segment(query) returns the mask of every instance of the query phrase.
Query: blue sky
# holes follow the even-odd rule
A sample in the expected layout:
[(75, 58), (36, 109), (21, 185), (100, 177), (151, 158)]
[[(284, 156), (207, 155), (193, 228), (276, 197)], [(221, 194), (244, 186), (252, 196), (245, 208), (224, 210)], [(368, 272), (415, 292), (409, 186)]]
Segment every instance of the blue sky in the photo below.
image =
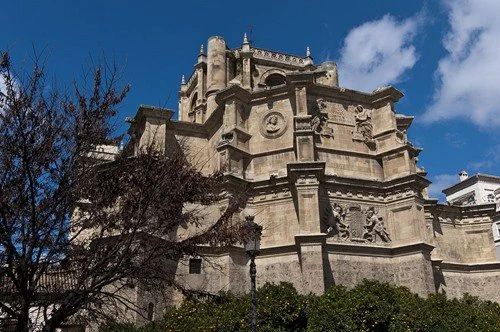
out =
[(108, 1), (16, 0), (2, 3), (3, 20), (0, 49), (9, 51), (18, 68), (28, 68), (35, 51), (46, 59), (47, 69), (62, 87), (69, 86), (74, 79), (79, 79), (92, 62), (103, 56), (119, 65), (122, 71), (121, 83), (131, 83), (132, 89), (120, 110), (119, 121), (135, 113), (140, 103), (177, 109), (177, 96), (181, 75), (190, 76), (200, 46), (212, 35), (222, 35), (230, 47), (239, 47), (243, 33), (247, 31), (254, 46), (304, 56), (306, 47), (310, 47), (315, 63), (332, 60), (338, 63), (341, 86), (367, 91), (389, 84), (397, 87), (406, 95), (397, 105), (397, 113), (416, 116), (409, 133), (410, 141), (424, 149), (420, 156), (419, 165), (425, 167), (432, 182), (431, 195), (441, 199), (440, 190), (456, 182), (458, 172), (465, 168), (471, 175), (479, 172), (500, 175), (500, 141), (497, 134), (500, 123), (500, 22), (497, 17), (500, 12), (500, 0), (414, 1), (376, 1), (366, 0), (336, 1), (184, 1)]

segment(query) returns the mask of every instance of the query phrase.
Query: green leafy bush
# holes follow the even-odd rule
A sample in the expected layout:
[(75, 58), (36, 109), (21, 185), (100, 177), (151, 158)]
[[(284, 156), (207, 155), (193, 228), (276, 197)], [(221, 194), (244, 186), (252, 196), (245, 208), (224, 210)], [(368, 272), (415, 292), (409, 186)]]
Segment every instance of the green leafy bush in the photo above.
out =
[[(290, 283), (271, 284), (267, 283), (258, 290), (258, 331), (418, 331), (500, 331), (500, 304), (487, 301), (466, 294), (460, 299), (449, 299), (443, 294), (434, 294), (425, 299), (413, 293), (407, 288), (366, 280), (350, 290), (343, 286), (333, 286), (322, 295), (300, 295)], [(217, 297), (205, 301), (195, 300), (187, 300), (178, 308), (169, 308), (162, 319), (145, 327), (136, 328), (126, 325), (109, 325), (102, 332), (126, 331), (131, 332), (198, 331), (251, 331), (251, 304), (249, 295), (237, 296), (230, 293), (222, 293)]]
[(291, 283), (282, 282), (278, 285), (267, 283), (259, 290), (257, 299), (258, 301), (258, 322), (260, 331), (294, 331), (305, 330), (307, 326), (307, 318), (305, 310), (306, 302), (304, 296), (299, 295)]

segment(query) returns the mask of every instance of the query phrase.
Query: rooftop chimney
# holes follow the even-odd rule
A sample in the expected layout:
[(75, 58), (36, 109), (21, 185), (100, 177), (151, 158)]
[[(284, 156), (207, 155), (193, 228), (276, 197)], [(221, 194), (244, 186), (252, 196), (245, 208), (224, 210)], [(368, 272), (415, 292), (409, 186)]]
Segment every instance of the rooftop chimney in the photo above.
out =
[(459, 176), (460, 182), (461, 182), (467, 179), (468, 177), (468, 173), (464, 170), (462, 171), (458, 174)]

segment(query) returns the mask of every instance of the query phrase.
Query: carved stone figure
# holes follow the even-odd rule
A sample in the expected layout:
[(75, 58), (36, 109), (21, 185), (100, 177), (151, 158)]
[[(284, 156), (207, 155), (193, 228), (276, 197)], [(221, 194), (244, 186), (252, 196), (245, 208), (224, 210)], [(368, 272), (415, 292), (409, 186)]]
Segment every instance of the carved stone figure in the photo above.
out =
[(353, 134), (353, 139), (361, 141), (372, 141), (372, 135), (373, 127), (371, 121), (371, 112), (365, 109), (360, 105), (358, 105), (355, 110), (355, 121), (356, 126), (355, 131)]
[(221, 151), (219, 155), (219, 171), (223, 173), (229, 171), (229, 157), (227, 151)]
[(286, 121), (284, 117), (281, 113), (277, 112), (270, 112), (265, 114), (262, 120), (260, 127), (260, 131), (262, 135), (268, 138), (276, 138), (282, 135), (286, 130), (287, 125)]
[(319, 109), (316, 115), (312, 118), (311, 123), (311, 128), (315, 133), (325, 137), (333, 137), (333, 130), (328, 125), (328, 113), (326, 109), (327, 106), (324, 100), (321, 98), (317, 100)]
[(327, 118), (322, 114), (317, 114), (319, 115), (314, 116), (311, 121), (311, 127), (314, 132), (318, 134), (321, 134), (324, 126), (327, 120)]
[(218, 144), (220, 146), (226, 144), (228, 144), (233, 140), (234, 136), (234, 132), (232, 131), (228, 132), (227, 132), (221, 135), (221, 139)]
[(280, 126), (278, 124), (278, 118), (277, 116), (273, 114), (267, 120), (266, 127), (266, 131), (271, 134), (278, 132), (280, 130)]
[(370, 207), (366, 213), (366, 217), (364, 229), (363, 239), (370, 242), (376, 242), (377, 236), (385, 242), (390, 242), (391, 240), (389, 236), (390, 235), (384, 225), (383, 218), (377, 215), (375, 211), (374, 207)]
[(350, 238), (349, 226), (345, 222), (345, 218), (346, 214), (341, 206), (336, 203), (334, 203), (331, 216), (327, 219), (327, 223), (328, 227), (327, 231), (328, 235), (336, 230), (340, 239), (342, 240), (346, 240)]

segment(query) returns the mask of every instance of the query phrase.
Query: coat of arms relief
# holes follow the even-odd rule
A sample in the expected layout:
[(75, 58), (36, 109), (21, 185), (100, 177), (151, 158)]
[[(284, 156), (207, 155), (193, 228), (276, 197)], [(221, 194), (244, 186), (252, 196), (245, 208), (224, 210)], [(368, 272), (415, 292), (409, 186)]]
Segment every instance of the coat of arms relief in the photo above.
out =
[(378, 211), (372, 206), (362, 208), (359, 204), (343, 205), (334, 202), (333, 205), (327, 207), (324, 213), (323, 220), (327, 227), (327, 234), (334, 237), (336, 236), (338, 240), (345, 241), (367, 243), (375, 243), (378, 241), (385, 243), (391, 242), (390, 235), (384, 223), (384, 219), (380, 216)]

